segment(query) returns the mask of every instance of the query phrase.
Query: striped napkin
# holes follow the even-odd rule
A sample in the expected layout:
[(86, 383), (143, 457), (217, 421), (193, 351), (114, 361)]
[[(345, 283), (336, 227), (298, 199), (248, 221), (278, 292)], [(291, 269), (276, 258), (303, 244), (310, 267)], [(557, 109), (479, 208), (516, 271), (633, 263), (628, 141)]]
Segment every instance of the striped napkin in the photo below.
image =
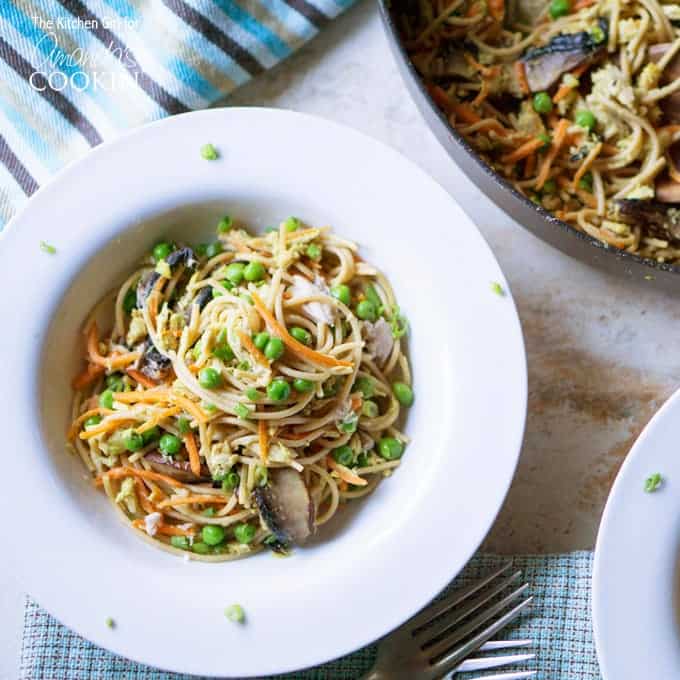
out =
[(209, 106), (245, 82), (287, 57), (354, 1), (350, 0), (127, 0), (0, 0), (0, 231), (32, 193), (64, 165), (82, 156), (88, 149), (132, 127), (170, 115)]
[[(537, 658), (512, 669), (538, 671), (535, 680), (601, 680), (594, 647), (590, 617), (590, 578), (592, 567), (592, 552), (576, 552), (559, 555), (530, 555), (513, 558), (514, 567), (521, 569), (535, 599), (529, 614), (501, 633), (503, 639), (532, 639)], [(20, 678), (24, 680), (190, 680), (190, 676), (169, 673), (134, 663), (94, 646), (64, 627), (32, 601), (28, 599), (25, 614)], [(371, 668), (377, 649), (372, 645), (339, 660), (311, 670), (277, 677), (281, 680), (356, 680)], [(451, 586), (462, 587), (477, 580), (507, 562), (508, 558), (492, 555), (477, 555)], [(471, 674), (455, 675), (456, 680), (467, 680)]]

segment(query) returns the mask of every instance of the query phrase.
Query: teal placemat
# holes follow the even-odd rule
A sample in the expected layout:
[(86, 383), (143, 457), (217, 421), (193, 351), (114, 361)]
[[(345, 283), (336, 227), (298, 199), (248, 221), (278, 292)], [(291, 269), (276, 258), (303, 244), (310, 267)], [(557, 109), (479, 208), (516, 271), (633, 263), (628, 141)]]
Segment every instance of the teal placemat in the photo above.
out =
[(132, 127), (173, 114), (208, 107), (245, 82), (285, 59), (351, 4), (352, 0), (0, 0), (0, 230), (31, 195), (63, 165), (82, 156), (88, 149)]
[[(502, 638), (533, 639), (537, 659), (515, 668), (522, 670), (538, 670), (537, 680), (600, 680), (593, 640), (590, 613), (590, 578), (592, 566), (592, 552), (576, 552), (559, 555), (521, 556), (513, 558), (514, 566), (522, 570), (536, 601), (529, 613), (502, 633)], [(93, 645), (64, 627), (32, 601), (26, 600), (21, 666), (21, 680), (183, 680), (191, 677), (164, 672), (128, 661)], [(375, 646), (369, 646), (341, 659), (314, 669), (277, 677), (289, 680), (354, 680), (370, 669), (375, 655)], [(450, 587), (461, 587), (480, 578), (509, 559), (493, 555), (477, 555)]]

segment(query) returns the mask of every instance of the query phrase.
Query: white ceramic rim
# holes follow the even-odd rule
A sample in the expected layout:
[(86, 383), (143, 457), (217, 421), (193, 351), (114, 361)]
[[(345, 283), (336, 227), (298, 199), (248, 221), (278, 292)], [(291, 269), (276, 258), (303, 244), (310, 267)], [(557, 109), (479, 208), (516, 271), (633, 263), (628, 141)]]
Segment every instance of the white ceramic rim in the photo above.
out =
[[(295, 158), (301, 168), (308, 159), (323, 178), (325, 158), (356, 180), (356, 186), (335, 188), (350, 200), (390, 200), (397, 204), (426, 199), (427, 228), (445, 245), (452, 226), (468, 257), (456, 265), (460, 286), (451, 290), (451, 318), (465, 327), (457, 341), (468, 353), (471, 365), (455, 390), (465, 390), (465, 445), (470, 454), (454, 461), (463, 475), (447, 482), (442, 475), (427, 480), (437, 502), (427, 504), (415, 493), (412, 503), (419, 501), (430, 531), (420, 532), (421, 522), (413, 513), (403, 519), (402, 540), (379, 544), (363, 566), (370, 576), (371, 602), (357, 594), (365, 582), (343, 571), (343, 610), (336, 610), (337, 598), (322, 577), (305, 586), (306, 601), (293, 603), (287, 592), (276, 594), (276, 606), (253, 595), (251, 623), (242, 629), (224, 626), (221, 601), (192, 629), (180, 630), (187, 612), (174, 611), (153, 588), (144, 589), (144, 622), (129, 621), (114, 634), (96, 623), (128, 596), (95, 588), (96, 581), (59, 548), (60, 516), (47, 501), (64, 502), (63, 488), (49, 464), (30, 467), (19, 457), (12, 472), (41, 491), (35, 505), (50, 517), (50, 531), (41, 545), (42, 554), (16, 537), (9, 540), (10, 562), (29, 593), (60, 621), (96, 644), (131, 659), (175, 672), (228, 677), (241, 677), (286, 672), (323, 663), (346, 654), (381, 637), (419, 610), (448, 584), (475, 552), (495, 519), (511, 483), (521, 447), (527, 400), (526, 363), (520, 323), (503, 274), (479, 232), (450, 196), (426, 174), (395, 151), (351, 129), (303, 114), (269, 109), (228, 108), (184, 114), (145, 126), (99, 147), (58, 174), (50, 183), (39, 190), (4, 234), (0, 251), (0, 285), (15, 291), (31, 271), (31, 290), (21, 289), (21, 306), (32, 314), (17, 314), (16, 304), (7, 298), (1, 303), (7, 319), (12, 314), (12, 331), (0, 339), (0, 356), (6, 357), (6, 380), (13, 388), (0, 397), (8, 425), (4, 433), (6, 446), (43, 452), (45, 446), (30, 410), (36, 405), (41, 349), (47, 323), (72, 278), (98, 249), (129, 225), (109, 224), (94, 234), (89, 221), (77, 217), (97, 214), (86, 202), (94, 199), (158, 209), (187, 190), (185, 167), (192, 178), (208, 172), (209, 163), (198, 158), (198, 147), (208, 139), (224, 151), (225, 161), (246, 172), (258, 165), (248, 158), (248, 139), (270, 151), (266, 166), (278, 157)], [(51, 258), (38, 250), (38, 242), (54, 231), (47, 226), (55, 217), (69, 220), (69, 231), (59, 234), (60, 253)], [(306, 633), (313, 643), (281, 645), (261, 654), (263, 643), (279, 637), (291, 643), (290, 625), (311, 620)], [(452, 278), (444, 249), (434, 249), (432, 256), (437, 265), (430, 283), (443, 290)], [(451, 440), (452, 424), (441, 420), (440, 452), (452, 450), (462, 440)], [(379, 577), (403, 562), (408, 569), (407, 579)], [(11, 490), (0, 500), (9, 514), (21, 497)], [(444, 506), (465, 530), (450, 538), (450, 517), (440, 511)], [(338, 628), (315, 631), (315, 621), (328, 621), (329, 610)], [(503, 298), (490, 292), (490, 282), (501, 281), (508, 294)], [(171, 642), (187, 633), (186, 650)], [(363, 185), (379, 180), (370, 194)], [(229, 668), (221, 653), (228, 646)], [(380, 184), (385, 176), (393, 183), (389, 188)], [(448, 365), (442, 365), (442, 378), (450, 372)], [(460, 483), (459, 498), (450, 490)], [(214, 185), (203, 192), (214, 196)], [(96, 592), (96, 613), (91, 611)]]
[[(677, 451), (677, 442), (680, 435), (680, 389), (670, 397), (645, 427), (626, 458), (611, 489), (600, 524), (594, 556), (592, 606), (594, 637), (603, 679), (610, 680), (645, 677), (650, 673), (659, 678), (680, 677), (680, 636), (678, 623), (680, 534), (680, 461)], [(643, 489), (646, 477), (659, 471), (665, 480), (657, 492), (645, 493)]]

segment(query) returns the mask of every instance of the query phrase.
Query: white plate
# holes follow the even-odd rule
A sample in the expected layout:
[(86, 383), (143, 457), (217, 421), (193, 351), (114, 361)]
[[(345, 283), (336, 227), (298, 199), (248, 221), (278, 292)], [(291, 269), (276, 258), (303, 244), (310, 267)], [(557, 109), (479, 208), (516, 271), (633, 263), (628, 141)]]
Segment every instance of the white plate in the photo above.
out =
[[(618, 475), (606, 505), (597, 540), (593, 577), (593, 620), (598, 657), (605, 680), (628, 680), (654, 677), (664, 679), (680, 678), (680, 627), (678, 622), (680, 573), (680, 390), (669, 399), (648, 424), (629, 453)], [(652, 494), (643, 490), (646, 478), (656, 472), (662, 473), (664, 484)]]
[[(9, 559), (28, 591), (60, 621), (95, 643), (130, 658), (175, 671), (222, 676), (252, 676), (287, 671), (327, 661), (377, 639), (421, 608), (455, 576), (475, 551), (496, 516), (512, 478), (522, 438), (526, 401), (526, 372), (522, 336), (512, 299), (493, 294), (490, 282), (503, 280), (499, 267), (476, 228), (446, 192), (399, 154), (349, 129), (304, 115), (264, 109), (221, 109), (175, 117), (138, 130), (89, 154), (36, 194), (4, 238), (0, 248), (0, 307), (5, 330), (0, 336), (4, 381), (0, 404), (3, 420), (3, 559)], [(218, 565), (190, 564), (149, 546), (119, 524), (105, 498), (86, 480), (80, 462), (63, 451), (69, 406), (69, 380), (79, 366), (79, 327), (94, 301), (122, 277), (139, 255), (164, 235), (203, 241), (226, 212), (261, 228), (293, 213), (316, 225), (330, 224), (341, 234), (359, 242), (366, 259), (385, 270), (410, 321), (416, 403), (408, 416), (407, 431), (413, 440), (397, 473), (311, 546), (284, 560), (267, 555)], [(249, 622), (244, 626), (230, 624), (223, 615), (224, 607), (236, 601), (244, 606)], [(209, 141), (222, 151), (218, 162), (203, 161), (198, 150)], [(50, 256), (39, 249), (41, 238), (54, 244), (59, 253)], [(118, 623), (114, 631), (103, 624), (109, 615)]]

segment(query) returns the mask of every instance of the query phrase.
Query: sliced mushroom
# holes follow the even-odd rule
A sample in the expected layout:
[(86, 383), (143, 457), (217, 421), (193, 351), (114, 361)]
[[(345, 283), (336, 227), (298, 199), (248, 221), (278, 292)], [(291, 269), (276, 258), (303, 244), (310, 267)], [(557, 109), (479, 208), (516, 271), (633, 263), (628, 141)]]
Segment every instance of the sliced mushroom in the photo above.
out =
[(527, 82), (532, 92), (545, 91), (555, 84), (563, 74), (568, 72), (585, 62), (593, 60), (601, 51), (607, 36), (607, 23), (601, 20), (599, 25), (605, 40), (596, 41), (590, 33), (585, 31), (572, 34), (560, 34), (556, 36), (545, 46), (528, 50), (520, 60), (524, 63)]
[(253, 492), (253, 497), (263, 522), (272, 533), (275, 540), (282, 544), (301, 544), (314, 532), (314, 505), (306, 485), (300, 473), (290, 468), (277, 468), (269, 470), (269, 480), (266, 486), (256, 488)]
[(168, 459), (158, 452), (153, 452), (145, 455), (145, 460), (149, 462), (153, 470), (166, 475), (184, 483), (191, 483), (208, 482), (212, 479), (207, 466), (202, 466), (200, 476), (195, 476), (191, 470), (189, 461), (177, 461)]
[(199, 310), (203, 310), (207, 303), (213, 298), (212, 286), (206, 286), (201, 288), (194, 300), (194, 304), (198, 305)]
[(636, 224), (644, 226), (652, 233), (666, 239), (680, 240), (680, 203), (663, 203), (657, 200), (617, 199), (618, 216), (620, 220), (629, 224)]
[(172, 252), (166, 259), (167, 264), (172, 268), (179, 264), (183, 264), (188, 268), (194, 268), (198, 265), (198, 261), (192, 249), (188, 247), (184, 247)]
[(655, 196), (657, 200), (663, 203), (671, 203), (680, 204), (680, 182), (676, 182), (675, 178), (680, 177), (680, 142), (677, 142), (669, 147), (668, 152), (669, 162), (672, 168), (669, 167), (669, 173), (658, 177), (655, 184)]
[(141, 278), (137, 286), (136, 297), (136, 306), (139, 308), (143, 308), (148, 297), (153, 289), (154, 286), (160, 277), (160, 274), (154, 271), (150, 271)]
[(147, 338), (142, 355), (138, 361), (137, 368), (145, 375), (155, 381), (164, 381), (168, 376), (172, 367), (171, 360), (160, 352), (151, 341)]
[[(676, 92), (662, 99), (659, 103), (665, 119), (667, 123), (672, 124), (680, 123), (680, 92)], [(663, 71), (660, 83), (663, 85), (671, 83), (680, 78), (680, 51), (673, 57)], [(659, 61), (671, 46), (671, 43), (660, 43), (650, 46), (648, 53), (649, 59), (655, 63)]]

